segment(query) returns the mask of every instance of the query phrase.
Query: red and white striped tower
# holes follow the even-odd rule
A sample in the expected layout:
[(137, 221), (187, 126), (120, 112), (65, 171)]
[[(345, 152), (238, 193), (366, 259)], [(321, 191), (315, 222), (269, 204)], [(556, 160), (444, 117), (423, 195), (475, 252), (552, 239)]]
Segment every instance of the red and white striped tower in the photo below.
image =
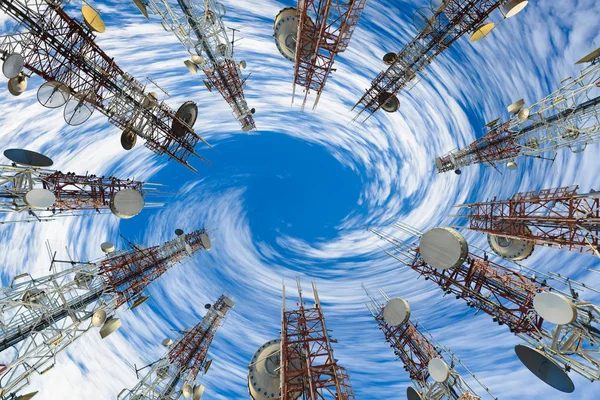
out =
[(223, 294), (213, 305), (207, 304), (208, 312), (198, 324), (192, 328), (183, 332), (182, 336), (173, 344), (170, 339), (164, 339), (163, 344), (171, 348), (162, 358), (151, 364), (148, 372), (132, 390), (125, 389), (117, 396), (121, 400), (176, 400), (190, 397), (194, 400), (199, 400), (204, 392), (205, 387), (197, 382), (198, 376), (201, 372), (205, 374), (213, 361), (208, 358), (208, 352), (218, 328), (223, 324), (229, 310), (235, 306), (233, 300), (230, 296)]
[[(80, 262), (52, 260), (52, 275), (34, 278), (27, 273), (16, 276), (9, 286), (0, 289), (0, 311), (2, 318), (0, 326), (0, 351), (10, 355), (12, 361), (0, 367), (0, 396), (10, 399), (28, 384), (31, 376), (35, 372), (43, 374), (54, 366), (56, 356), (93, 327), (99, 327), (101, 338), (106, 337), (122, 325), (115, 311), (126, 304), (132, 309), (140, 305), (150, 297), (145, 292), (149, 285), (171, 268), (200, 250), (211, 250), (211, 241), (205, 228), (186, 234), (177, 229), (178, 237), (161, 245), (147, 248), (132, 244), (129, 249), (112, 253), (105, 258), (94, 262)], [(101, 248), (108, 254), (115, 250), (112, 244), (104, 243)], [(67, 264), (67, 269), (59, 270), (60, 264)]]
[(457, 216), (468, 218), (468, 229), (488, 234), (488, 241), (492, 250), (501, 257), (516, 261), (524, 259), (531, 255), (536, 245), (552, 247), (583, 253), (600, 255), (600, 192), (578, 193), (578, 186), (564, 187), (519, 193), (506, 200), (496, 200), (458, 205), (464, 213)]

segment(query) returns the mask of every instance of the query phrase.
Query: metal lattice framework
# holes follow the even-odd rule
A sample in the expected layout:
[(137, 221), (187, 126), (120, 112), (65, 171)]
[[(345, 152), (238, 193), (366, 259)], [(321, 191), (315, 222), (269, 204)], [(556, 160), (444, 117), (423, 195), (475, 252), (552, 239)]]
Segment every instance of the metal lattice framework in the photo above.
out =
[(161, 18), (164, 28), (173, 33), (192, 56), (200, 56), (202, 61), (198, 65), (204, 72), (208, 79), (210, 87), (217, 88), (222, 96), (232, 108), (234, 117), (239, 121), (244, 131), (252, 130), (256, 128), (252, 115), (252, 111), (248, 107), (243, 90), (244, 83), (241, 78), (242, 73), (234, 57), (232, 47), (222, 20), (225, 11), (222, 5), (212, 0), (191, 1), (187, 0), (176, 0), (176, 7), (172, 7), (167, 0), (150, 0), (144, 3), (154, 14)]
[(187, 331), (173, 344), (171, 348), (162, 358), (151, 364), (150, 371), (130, 390), (124, 389), (118, 397), (121, 400), (176, 400), (184, 397), (183, 392), (184, 386), (194, 387), (200, 372), (206, 373), (212, 361), (208, 357), (208, 352), (217, 330), (223, 323), (229, 310), (234, 307), (230, 296), (222, 295), (197, 325)]
[(438, 173), (460, 170), (461, 167), (474, 164), (494, 165), (498, 162), (511, 161), (519, 157), (531, 157), (542, 158), (543, 153), (551, 155), (561, 149), (568, 148), (575, 153), (581, 152), (590, 144), (597, 143), (600, 139), (600, 63), (596, 62), (583, 69), (577, 78), (568, 78), (561, 83), (561, 87), (540, 101), (503, 123), (488, 124), (489, 129), (483, 136), (464, 148), (436, 158), (435, 162)]
[(437, 10), (433, 9), (430, 15), (425, 16), (420, 31), (416, 37), (396, 54), (395, 60), (386, 71), (379, 73), (373, 81), (371, 86), (353, 108), (362, 107), (355, 120), (366, 110), (369, 114), (367, 119), (378, 110), (397, 93), (404, 88), (440, 54), (466, 33), (472, 32), (495, 10), (504, 4), (505, 0), (446, 0), (441, 3), (446, 5)]
[(340, 400), (355, 399), (354, 395), (346, 369), (338, 365), (334, 356), (330, 338), (327, 330), (316, 287), (314, 283), (312, 285), (315, 302), (314, 307), (310, 308), (305, 307), (299, 278), (297, 282), (299, 297), (298, 308), (293, 310), (286, 310), (285, 296), (285, 285), (283, 289), (282, 322), (281, 341), (281, 400), (296, 400), (300, 394), (307, 400), (331, 399)]
[[(543, 351), (547, 356), (560, 365), (567, 371), (573, 370), (591, 381), (600, 380), (600, 307), (580, 299), (574, 288), (589, 289), (587, 286), (557, 274), (547, 274), (529, 269), (533, 273), (531, 277), (527, 277), (523, 274), (487, 260), (487, 255), (482, 258), (470, 253), (467, 259), (461, 266), (447, 270), (439, 270), (428, 265), (424, 262), (417, 243), (405, 242), (394, 236), (376, 229), (368, 229), (394, 246), (392, 251), (385, 251), (388, 255), (408, 266), (443, 289), (444, 294), (454, 294), (457, 298), (465, 300), (468, 305), (493, 317), (494, 321), (502, 325), (506, 324), (511, 332), (532, 346)], [(555, 325), (545, 322), (533, 309), (533, 295), (545, 291), (557, 292), (568, 298), (576, 308), (576, 319), (571, 323), (564, 325)], [(406, 234), (419, 238), (423, 233), (404, 223), (395, 223), (394, 227)], [(548, 284), (548, 280), (555, 280), (569, 287), (569, 292), (563, 292)]]
[[(404, 325), (394, 326), (387, 323), (383, 316), (385, 304), (380, 302), (363, 286), (367, 294), (371, 298), (371, 303), (366, 305), (384, 335), (386, 340), (394, 350), (394, 354), (401, 360), (412, 381), (417, 387), (423, 398), (434, 400), (457, 399), (463, 400), (480, 398), (469, 388), (460, 375), (452, 366), (456, 363), (462, 364), (452, 351), (436, 343), (420, 330), (418, 322), (408, 321)], [(442, 352), (450, 358), (450, 363), (446, 362), (450, 370), (448, 379), (444, 383), (437, 382), (429, 377), (428, 363), (434, 358), (439, 358), (445, 361)], [(381, 292), (386, 301), (390, 300), (385, 293)], [(483, 388), (489, 393), (488, 388)]]
[[(182, 121), (164, 101), (159, 103), (145, 92), (145, 86), (119, 67), (95, 42), (95, 35), (87, 26), (68, 16), (62, 6), (62, 1), (48, 2), (44, 0), (1, 0), (0, 9), (18, 23), (15, 34), (4, 36), (0, 46), (0, 55), (4, 60), (9, 54), (20, 53), (25, 61), (25, 70), (38, 75), (50, 82), (60, 82), (69, 89), (72, 101), (78, 102), (77, 107), (92, 107), (108, 117), (109, 121), (122, 130), (139, 136), (145, 140), (145, 146), (159, 155), (166, 155), (189, 168), (194, 170), (188, 163), (189, 156), (193, 155), (208, 163), (206, 159), (198, 155), (194, 149), (199, 141), (206, 142)], [(179, 129), (173, 129), (174, 122)]]
[(537, 245), (553, 246), (572, 251), (592, 253), (598, 255), (600, 248), (600, 197), (599, 193), (577, 194), (578, 186), (572, 186), (519, 193), (506, 200), (497, 200), (468, 204), (463, 204), (456, 206), (466, 209), (467, 214), (463, 216), (469, 219), (468, 229), (502, 237), (522, 239), (533, 242)]
[(317, 95), (313, 106), (315, 110), (327, 80), (333, 69), (334, 60), (336, 56), (346, 50), (366, 4), (367, 0), (327, 0), (323, 1), (309, 0), (298, 0), (298, 7), (299, 18), (295, 57), (293, 98), (295, 94), (296, 86), (304, 88), (304, 96), (302, 108), (304, 108), (310, 91), (315, 91)]
[[(127, 302), (132, 309), (147, 299), (143, 294), (144, 290), (167, 270), (203, 248), (201, 239), (207, 230), (201, 229), (154, 247), (146, 248), (133, 244), (130, 249), (114, 253), (96, 262), (79, 262), (52, 260), (52, 274), (44, 277), (34, 278), (27, 273), (16, 276), (9, 286), (0, 288), (0, 351), (12, 361), (0, 365), (0, 398), (6, 398), (26, 387), (33, 372), (44, 373), (54, 366), (56, 356), (92, 328), (92, 315), (99, 310), (105, 310), (109, 322), (115, 319), (114, 315), (117, 309)], [(60, 264), (69, 266), (59, 271)]]
[[(157, 190), (160, 185), (127, 179), (120, 179), (113, 177), (99, 177), (95, 175), (82, 175), (32, 167), (21, 166), (13, 165), (0, 165), (0, 212), (9, 213), (28, 213), (31, 217), (20, 221), (46, 221), (58, 216), (86, 215), (100, 213), (110, 208), (110, 202), (116, 193), (125, 189), (137, 191), (145, 200), (149, 196), (161, 194)], [(25, 195), (33, 189), (46, 189), (53, 193), (56, 199), (54, 205), (46, 210), (32, 210), (25, 200)], [(145, 203), (145, 207), (152, 207), (161, 206), (161, 203)]]

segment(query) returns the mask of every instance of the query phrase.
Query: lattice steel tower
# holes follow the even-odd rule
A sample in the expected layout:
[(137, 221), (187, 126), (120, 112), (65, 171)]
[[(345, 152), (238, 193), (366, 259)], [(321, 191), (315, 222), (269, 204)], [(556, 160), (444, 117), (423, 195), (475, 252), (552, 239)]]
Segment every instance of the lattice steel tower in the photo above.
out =
[[(0, 368), (0, 392), (3, 398), (10, 399), (27, 385), (33, 372), (44, 373), (53, 367), (56, 356), (93, 327), (99, 327), (102, 339), (117, 329), (122, 325), (115, 311), (126, 304), (132, 309), (140, 305), (150, 297), (144, 293), (149, 285), (173, 266), (203, 249), (210, 250), (212, 242), (204, 228), (187, 234), (177, 229), (178, 237), (161, 245), (147, 248), (132, 244), (130, 249), (116, 252), (103, 259), (93, 262), (75, 262), (52, 259), (52, 274), (44, 277), (34, 278), (27, 273), (16, 276), (9, 286), (0, 289), (0, 310), (2, 318), (0, 326), (0, 351), (10, 353), (12, 361)], [(112, 244), (104, 243), (101, 248), (108, 254), (115, 250)], [(67, 269), (59, 270), (59, 264), (67, 264)]]
[(226, 10), (223, 5), (212, 0), (173, 0), (175, 7), (171, 6), (167, 0), (134, 0), (136, 5), (148, 19), (148, 10), (161, 18), (163, 27), (175, 35), (186, 49), (191, 56), (191, 61), (186, 59), (185, 64), (192, 74), (196, 74), (199, 69), (203, 70), (208, 80), (203, 81), (209, 90), (216, 88), (231, 107), (235, 118), (240, 122), (243, 131), (247, 132), (256, 128), (253, 117), (255, 110), (248, 107), (243, 90), (245, 80), (242, 80), (242, 69), (246, 68), (246, 61), (236, 63), (233, 52), (233, 41), (229, 40), (226, 29), (222, 20)]
[[(466, 301), (467, 305), (489, 315), (500, 325), (507, 325), (508, 329), (530, 346), (520, 344), (515, 347), (515, 351), (521, 362), (539, 378), (557, 390), (571, 393), (575, 386), (567, 374), (572, 370), (592, 381), (600, 379), (600, 307), (579, 298), (578, 290), (594, 290), (585, 285), (553, 273), (548, 274), (521, 266), (520, 269), (532, 272), (531, 277), (490, 261), (487, 256), (481, 257), (469, 252), (467, 241), (459, 232), (451, 228), (434, 228), (424, 233), (403, 223), (395, 223), (395, 227), (414, 238), (406, 243), (392, 235), (376, 229), (369, 229), (375, 234), (393, 245), (393, 250), (386, 253), (438, 285), (446, 295), (451, 294)], [(551, 279), (569, 288), (564, 292), (549, 285)]]
[(190, 397), (194, 400), (199, 400), (204, 392), (204, 386), (197, 383), (197, 378), (200, 372), (206, 373), (212, 362), (208, 357), (208, 352), (217, 330), (223, 323), (229, 310), (235, 306), (231, 296), (221, 295), (214, 305), (207, 304), (208, 312), (196, 326), (184, 332), (182, 336), (173, 344), (170, 339), (164, 339), (163, 344), (172, 348), (160, 359), (150, 365), (150, 370), (132, 390), (124, 389), (117, 397), (122, 400), (175, 400)]
[(380, 108), (387, 112), (395, 112), (399, 109), (400, 104), (396, 94), (416, 79), (418, 73), (422, 72), (426, 67), (434, 61), (435, 57), (447, 49), (457, 40), (466, 33), (472, 33), (471, 41), (479, 40), (488, 34), (495, 27), (493, 22), (483, 23), (495, 9), (503, 7), (502, 14), (505, 19), (517, 14), (528, 4), (528, 0), (430, 0), (430, 6), (421, 8), (416, 11), (413, 22), (418, 32), (417, 36), (397, 53), (389, 53), (384, 56), (383, 61), (390, 66), (387, 70), (380, 73), (372, 82), (371, 86), (353, 108), (362, 107), (355, 120), (366, 110), (369, 114), (365, 121)]
[(313, 90), (317, 95), (313, 106), (315, 110), (329, 75), (334, 71), (333, 64), (336, 56), (346, 50), (366, 4), (367, 0), (327, 0), (323, 1), (307, 0), (298, 0), (298, 8), (290, 7), (282, 9), (277, 16), (274, 23), (274, 34), (276, 45), (283, 56), (294, 63), (294, 79), (292, 103), (295, 95), (296, 87), (303, 88), (304, 94), (302, 109), (304, 109), (308, 95)]
[(468, 165), (482, 163), (489, 166), (494, 166), (499, 162), (507, 162), (507, 168), (513, 170), (517, 168), (515, 159), (523, 157), (546, 158), (542, 155), (552, 155), (558, 150), (568, 148), (575, 153), (583, 152), (589, 144), (597, 143), (600, 139), (600, 48), (583, 58), (577, 63), (592, 63), (581, 71), (577, 78), (567, 78), (561, 82), (561, 87), (532, 106), (526, 107), (522, 99), (510, 105), (507, 110), (514, 115), (507, 121), (500, 124), (497, 119), (487, 124), (487, 131), (483, 136), (464, 148), (434, 159), (438, 173), (453, 171), (460, 175), (461, 168)]
[(501, 257), (516, 261), (523, 260), (531, 255), (536, 245), (554, 247), (577, 252), (594, 254), (600, 256), (600, 193), (596, 192), (577, 194), (578, 186), (572, 186), (519, 193), (506, 200), (499, 200), (495, 198), (490, 201), (457, 205), (465, 212), (456, 216), (468, 218), (468, 229), (488, 234), (488, 242), (492, 250)]
[(282, 327), (280, 339), (270, 341), (261, 346), (255, 354), (249, 366), (248, 385), (250, 395), (253, 400), (266, 400), (270, 399), (295, 400), (300, 398), (308, 400), (323, 400), (327, 399), (348, 400), (355, 398), (346, 369), (338, 365), (330, 343), (335, 343), (326, 327), (315, 283), (312, 284), (315, 303), (314, 307), (309, 308), (305, 306), (299, 279), (297, 279), (299, 298), (296, 309), (286, 310), (285, 284), (283, 288)]
[(0, 56), (4, 61), (3, 72), (9, 80), (9, 90), (17, 96), (26, 88), (27, 74), (35, 74), (48, 81), (38, 89), (38, 99), (43, 106), (50, 108), (64, 107), (64, 118), (69, 125), (81, 125), (96, 110), (107, 116), (110, 122), (122, 130), (121, 143), (127, 151), (134, 146), (138, 136), (145, 140), (145, 146), (160, 156), (164, 154), (189, 168), (195, 170), (187, 163), (191, 155), (208, 162), (193, 150), (199, 141), (206, 143), (176, 112), (163, 102), (159, 102), (157, 93), (146, 93), (146, 86), (121, 69), (96, 43), (93, 29), (98, 30), (99, 15), (88, 6), (84, 6), (85, 25), (70, 17), (63, 8), (65, 1), (25, 0), (0, 0), (0, 10), (17, 22), (14, 34), (3, 36), (0, 46)]
[[(396, 355), (403, 362), (404, 366), (416, 388), (407, 387), (407, 396), (409, 400), (419, 399), (442, 400), (474, 400), (480, 398), (468, 385), (454, 368), (455, 364), (460, 364), (468, 371), (457, 356), (451, 351), (437, 342), (431, 335), (425, 334), (423, 329), (411, 314), (411, 308), (406, 300), (399, 298), (390, 299), (384, 292), (380, 290), (386, 304), (380, 303), (370, 291), (363, 286), (365, 291), (371, 300), (371, 303), (366, 305)], [(472, 375), (490, 396), (496, 398), (476, 377)]]

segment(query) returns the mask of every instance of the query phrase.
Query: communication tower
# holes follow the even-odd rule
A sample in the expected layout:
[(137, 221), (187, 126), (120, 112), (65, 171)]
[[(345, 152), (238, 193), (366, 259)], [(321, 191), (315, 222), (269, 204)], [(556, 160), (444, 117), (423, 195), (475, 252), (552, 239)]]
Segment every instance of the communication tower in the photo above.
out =
[(369, 114), (365, 121), (378, 110), (382, 109), (387, 112), (396, 112), (401, 106), (396, 94), (416, 79), (418, 73), (422, 72), (440, 54), (466, 33), (471, 33), (471, 42), (478, 40), (489, 34), (496, 24), (492, 22), (485, 22), (493, 11), (502, 7), (503, 18), (510, 18), (523, 10), (528, 3), (528, 0), (431, 0), (430, 6), (421, 8), (416, 11), (413, 20), (414, 25), (418, 32), (417, 36), (397, 53), (388, 53), (383, 58), (384, 63), (390, 66), (387, 70), (378, 74), (370, 87), (353, 108), (361, 107), (360, 112), (355, 116), (354, 121), (366, 110)]
[(569, 77), (563, 80), (560, 88), (530, 107), (526, 107), (523, 98), (512, 104), (507, 109), (512, 115), (508, 121), (501, 123), (499, 119), (492, 121), (486, 125), (486, 134), (466, 147), (435, 158), (435, 163), (438, 173), (450, 171), (460, 174), (461, 168), (468, 165), (481, 163), (495, 167), (497, 162), (507, 162), (507, 169), (512, 170), (517, 168), (516, 158), (529, 157), (548, 159), (544, 154), (550, 156), (560, 149), (568, 148), (574, 153), (580, 153), (590, 144), (597, 143), (600, 139), (600, 48), (580, 60), (578, 64), (589, 63), (576, 78)]
[(600, 256), (600, 193), (593, 191), (583, 194), (577, 194), (578, 186), (570, 186), (515, 194), (509, 200), (499, 200), (495, 198), (490, 201), (457, 205), (467, 213), (458, 217), (467, 217), (469, 229), (487, 234), (489, 246), (500, 257), (515, 261), (523, 260), (531, 255), (536, 245), (554, 247), (582, 253), (589, 253)]
[(202, 384), (197, 384), (197, 377), (201, 371), (204, 375), (208, 370), (212, 362), (208, 357), (208, 352), (217, 330), (224, 322), (228, 311), (235, 306), (231, 296), (221, 295), (214, 305), (206, 304), (208, 312), (198, 324), (192, 328), (183, 332), (182, 336), (174, 343), (169, 337), (163, 341), (163, 346), (171, 348), (162, 358), (149, 365), (150, 370), (132, 390), (125, 389), (117, 396), (121, 400), (153, 400), (157, 399), (174, 400), (183, 398), (197, 400), (201, 398), (205, 388)]
[(149, 196), (161, 194), (157, 190), (160, 185), (128, 179), (120, 179), (112, 176), (106, 177), (89, 174), (81, 175), (69, 172), (64, 172), (46, 169), (54, 163), (51, 159), (39, 153), (22, 149), (9, 149), (4, 151), (4, 155), (11, 161), (13, 165), (0, 165), (0, 212), (9, 213), (25, 213), (29, 216), (22, 220), (2, 222), (41, 221), (48, 221), (58, 217), (99, 214), (109, 210), (119, 218), (128, 219), (138, 215), (144, 207), (159, 207), (161, 203), (145, 203)]
[[(59, 260), (52, 254), (51, 275), (35, 278), (26, 273), (14, 277), (9, 286), (0, 288), (0, 351), (10, 355), (11, 362), (0, 365), (0, 392), (3, 398), (12, 398), (27, 385), (33, 372), (43, 374), (54, 366), (56, 356), (93, 327), (99, 327), (100, 336), (104, 338), (122, 326), (120, 319), (116, 317), (116, 310), (126, 304), (133, 310), (150, 298), (145, 292), (146, 288), (170, 268), (201, 250), (211, 250), (211, 241), (205, 229), (201, 229), (185, 235), (182, 230), (177, 230), (178, 237), (161, 245), (147, 248), (132, 244), (129, 249), (115, 252), (114, 244), (107, 242), (101, 246), (107, 257), (94, 262), (78, 262)], [(66, 269), (59, 269), (60, 264), (67, 265)]]
[[(167, 156), (195, 171), (187, 161), (193, 155), (208, 163), (206, 159), (198, 155), (194, 149), (199, 141), (206, 143), (192, 128), (181, 112), (177, 113), (163, 102), (159, 102), (158, 95), (153, 92), (147, 93), (144, 85), (122, 69), (96, 44), (94, 31), (103, 32), (104, 24), (96, 11), (87, 5), (82, 8), (85, 25), (70, 17), (64, 10), (65, 1), (27, 0), (0, 0), (0, 10), (17, 22), (14, 34), (3, 36), (0, 46), (0, 58), (4, 61), (2, 67), (3, 74), (9, 79), (8, 86), (12, 94), (19, 95), (27, 87), (27, 77), (34, 73), (47, 81), (37, 90), (38, 101), (44, 106), (50, 108), (64, 107), (64, 117), (67, 124), (76, 126), (83, 123), (97, 110), (108, 117), (109, 121), (122, 130), (121, 143), (126, 150), (133, 148), (138, 136), (145, 140), (145, 146), (157, 154)], [(186, 108), (188, 113), (197, 106), (193, 105)]]
[(346, 369), (340, 366), (334, 356), (331, 344), (338, 342), (331, 338), (325, 322), (315, 283), (312, 284), (315, 304), (311, 309), (304, 304), (299, 277), (297, 279), (299, 301), (296, 309), (286, 310), (285, 284), (283, 287), (282, 324), (281, 337), (267, 342), (257, 350), (249, 366), (248, 385), (250, 395), (253, 400), (267, 400), (271, 399), (288, 400), (304, 399), (311, 400), (350, 400), (355, 398)]
[[(409, 304), (406, 300), (399, 298), (390, 299), (381, 289), (380, 292), (386, 303), (379, 302), (372, 293), (363, 286), (364, 290), (371, 299), (371, 303), (366, 305), (394, 352), (402, 362), (416, 388), (407, 387), (407, 400), (414, 400), (426, 399), (433, 400), (471, 400), (480, 399), (454, 368), (457, 363), (466, 368), (454, 353), (440, 344), (429, 334), (425, 335), (424, 330), (411, 314), (411, 309)], [(492, 397), (496, 399), (487, 388), (472, 375)]]
[[(546, 274), (520, 265), (524, 273), (504, 267), (489, 260), (486, 253), (481, 257), (470, 252), (465, 238), (453, 228), (434, 228), (424, 233), (403, 223), (395, 223), (395, 227), (414, 238), (410, 241), (403, 241), (392, 235), (376, 229), (369, 230), (393, 245), (393, 250), (386, 253), (438, 285), (446, 295), (455, 295), (457, 299), (464, 299), (468, 306), (489, 315), (500, 325), (507, 325), (508, 329), (525, 342), (516, 346), (515, 351), (521, 362), (541, 380), (558, 390), (569, 393), (574, 391), (574, 385), (567, 373), (573, 371), (592, 381), (600, 379), (600, 349), (600, 308), (588, 301), (581, 300), (576, 289), (586, 289), (596, 291), (587, 286), (555, 273)], [(548, 281), (557, 281), (570, 289), (564, 292), (550, 285)]]
[[(166, 0), (134, 0), (135, 4), (147, 19), (149, 16), (148, 10), (162, 19), (162, 27), (174, 34), (191, 55), (191, 59), (183, 62), (192, 74), (197, 74), (201, 68), (204, 72), (207, 78), (204, 82), (210, 92), (215, 87), (233, 110), (233, 115), (240, 123), (244, 132), (256, 129), (253, 117), (255, 110), (248, 107), (243, 90), (245, 79), (242, 79), (242, 71), (248, 65), (244, 60), (238, 64), (234, 58), (233, 49), (234, 41), (230, 41), (222, 19), (225, 14), (225, 6), (213, 0), (176, 0), (173, 8)], [(195, 114), (189, 119), (195, 121)]]
[(313, 106), (315, 110), (323, 89), (330, 74), (334, 71), (333, 64), (336, 56), (346, 50), (366, 4), (367, 0), (345, 0), (339, 1), (329, 0), (321, 1), (310, 0), (298, 2), (298, 7), (289, 7), (282, 9), (276, 17), (274, 24), (274, 38), (278, 49), (283, 56), (294, 63), (294, 80), (292, 102), (293, 102), (297, 85), (304, 89), (303, 110), (307, 101), (308, 94), (313, 90), (317, 95)]

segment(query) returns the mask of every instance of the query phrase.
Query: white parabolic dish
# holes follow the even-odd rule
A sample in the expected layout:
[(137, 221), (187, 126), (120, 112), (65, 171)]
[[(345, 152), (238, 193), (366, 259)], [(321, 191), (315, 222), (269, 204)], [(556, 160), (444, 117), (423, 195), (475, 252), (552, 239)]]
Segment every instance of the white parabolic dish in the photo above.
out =
[(425, 262), (435, 268), (444, 270), (456, 267), (462, 264), (465, 260), (468, 254), (468, 245), (464, 237), (457, 231), (451, 228), (434, 228), (424, 233), (420, 241), (420, 252)]
[(408, 302), (400, 298), (395, 298), (388, 301), (384, 308), (383, 313), (383, 317), (386, 322), (390, 325), (394, 327), (400, 326), (405, 324), (409, 320), (410, 316), (410, 307)]
[(107, 253), (107, 254), (110, 253), (114, 252), (115, 248), (115, 247), (114, 243), (110, 242), (105, 242), (101, 244), (101, 248), (102, 252)]
[(207, 251), (210, 251), (212, 245), (210, 237), (206, 233), (202, 233), (204, 234), (201, 234), (200, 239), (203, 246)]
[(435, 381), (440, 383), (444, 382), (448, 379), (449, 373), (449, 369), (446, 363), (442, 359), (438, 358), (432, 358), (428, 364), (428, 370), (431, 376)]
[(6, 78), (10, 79), (17, 77), (24, 67), (24, 60), (21, 54), (17, 53), (13, 53), (8, 56), (5, 60), (2, 67), (2, 71)]
[(142, 195), (137, 191), (130, 189), (123, 189), (115, 194), (111, 199), (110, 206), (111, 211), (118, 217), (124, 219), (129, 219), (134, 217), (140, 213), (144, 206), (144, 201)]
[(26, 204), (30, 207), (34, 209), (38, 209), (42, 210), (46, 209), (50, 207), (55, 203), (56, 199), (54, 193), (46, 189), (33, 189), (25, 194), (24, 199)]
[(575, 321), (577, 316), (577, 311), (575, 305), (567, 298), (561, 294), (550, 292), (540, 292), (534, 298), (533, 303), (535, 311), (545, 320), (554, 324), (563, 325), (571, 323)]
[(194, 400), (198, 400), (201, 399), (202, 396), (205, 390), (205, 389), (204, 385), (197, 385), (199, 386), (195, 386), (193, 391), (193, 395), (192, 399)]

